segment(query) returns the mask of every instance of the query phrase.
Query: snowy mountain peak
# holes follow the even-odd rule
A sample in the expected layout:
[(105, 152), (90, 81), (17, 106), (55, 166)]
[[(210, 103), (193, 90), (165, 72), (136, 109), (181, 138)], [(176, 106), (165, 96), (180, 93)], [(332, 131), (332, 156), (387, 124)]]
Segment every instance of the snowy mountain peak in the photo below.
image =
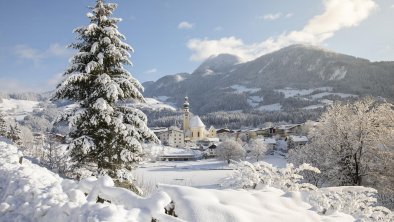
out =
[(193, 74), (206, 75), (212, 74), (216, 73), (219, 74), (224, 71), (226, 71), (230, 68), (237, 64), (241, 63), (241, 59), (235, 55), (227, 54), (218, 54), (220, 55), (210, 57), (206, 60), (195, 70)]

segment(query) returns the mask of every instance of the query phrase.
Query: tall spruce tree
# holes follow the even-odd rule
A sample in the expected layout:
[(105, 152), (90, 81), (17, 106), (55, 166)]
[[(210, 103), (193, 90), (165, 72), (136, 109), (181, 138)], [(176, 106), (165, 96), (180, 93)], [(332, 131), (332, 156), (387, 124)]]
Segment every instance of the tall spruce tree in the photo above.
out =
[(124, 65), (131, 65), (130, 54), (133, 50), (128, 44), (124, 43), (125, 37), (118, 30), (117, 24), (122, 19), (110, 17), (118, 5), (111, 3), (107, 3), (103, 0), (96, 0), (96, 4), (87, 15), (91, 24), (74, 29), (78, 42), (69, 46), (79, 51), (71, 59), (69, 68), (64, 73), (65, 78), (62, 83), (58, 85), (53, 99), (66, 99), (78, 103), (79, 107), (65, 114), (61, 119), (69, 121), (71, 128), (69, 135), (71, 141), (69, 145), (70, 154), (76, 174), (80, 173), (82, 169), (87, 169), (94, 174), (106, 174), (116, 179), (127, 179), (127, 175), (136, 163), (141, 160), (142, 152), (141, 143), (149, 141), (158, 142), (157, 138), (147, 126), (147, 119), (145, 114), (139, 110), (125, 106), (122, 101), (129, 99), (141, 102), (146, 102), (142, 94), (143, 87), (124, 67)]
[(3, 113), (0, 112), (0, 136), (7, 137), (8, 135), (7, 125), (5, 120), (4, 117)]
[(15, 123), (15, 125), (10, 125), (10, 128), (8, 136), (9, 139), (18, 146), (21, 146), (22, 144), (21, 131), (20, 127), (18, 123)]

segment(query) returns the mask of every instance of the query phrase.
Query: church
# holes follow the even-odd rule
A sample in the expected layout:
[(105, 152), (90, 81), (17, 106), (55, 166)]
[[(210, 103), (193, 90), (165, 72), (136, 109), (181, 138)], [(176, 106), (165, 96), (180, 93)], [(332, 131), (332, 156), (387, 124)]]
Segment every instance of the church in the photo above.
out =
[(216, 130), (212, 125), (208, 130), (205, 125), (202, 121), (199, 116), (193, 116), (190, 112), (190, 106), (189, 101), (187, 96), (185, 99), (183, 106), (183, 129), (179, 129), (178, 127), (174, 126), (167, 128), (158, 128), (152, 129), (163, 145), (168, 145), (174, 147), (184, 147), (188, 144), (210, 144), (210, 142), (217, 142), (218, 140)]
[(190, 112), (190, 105), (188, 99), (188, 97), (185, 97), (185, 100), (183, 106), (183, 130), (184, 134), (185, 142), (190, 142), (188, 141), (194, 142), (208, 140), (213, 139), (217, 137), (216, 133), (216, 129), (212, 126), (207, 130), (205, 125), (202, 121), (199, 116), (192, 116)]

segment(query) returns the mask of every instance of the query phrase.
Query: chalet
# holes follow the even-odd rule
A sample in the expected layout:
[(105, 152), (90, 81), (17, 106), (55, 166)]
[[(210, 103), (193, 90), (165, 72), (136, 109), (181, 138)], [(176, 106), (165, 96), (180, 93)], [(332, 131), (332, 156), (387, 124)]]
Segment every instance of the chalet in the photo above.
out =
[(290, 124), (286, 125), (282, 125), (275, 127), (275, 129), (274, 134), (277, 135), (282, 138), (286, 138), (288, 136), (292, 135), (297, 132), (296, 131), (300, 130), (302, 125), (300, 124)]
[(275, 150), (276, 148), (277, 143), (276, 139), (275, 139), (271, 137), (272, 138), (265, 138), (263, 139), (263, 143), (266, 144), (269, 150)]
[(213, 144), (209, 146), (205, 151), (205, 157), (208, 158), (215, 157), (216, 155), (216, 153), (217, 145)]
[(267, 137), (273, 137), (275, 135), (276, 131), (275, 127), (266, 127), (264, 128), (258, 128), (250, 130), (249, 129), (248, 136), (249, 138), (254, 139), (260, 136)]
[(227, 128), (223, 128), (225, 129), (221, 129), (217, 130), (216, 134), (217, 132), (218, 136), (220, 134), (232, 133), (235, 132)]
[(301, 146), (307, 144), (309, 140), (308, 139), (306, 136), (298, 136), (290, 135), (290, 136), (286, 138), (286, 142), (287, 141), (290, 139), (292, 140), (295, 146)]

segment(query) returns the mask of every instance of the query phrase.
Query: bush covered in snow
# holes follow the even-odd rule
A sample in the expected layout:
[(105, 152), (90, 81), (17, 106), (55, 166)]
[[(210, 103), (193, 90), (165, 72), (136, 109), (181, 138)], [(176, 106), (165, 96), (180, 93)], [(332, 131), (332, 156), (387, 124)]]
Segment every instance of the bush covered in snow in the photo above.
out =
[(263, 162), (250, 163), (244, 160), (239, 162), (234, 162), (229, 166), (235, 170), (231, 177), (225, 179), (223, 186), (230, 188), (255, 189), (260, 189), (268, 187), (274, 187), (286, 191), (303, 191), (305, 195), (305, 200), (313, 206), (315, 210), (322, 214), (331, 215), (338, 212), (342, 212), (353, 216), (361, 221), (389, 221), (394, 219), (394, 216), (390, 210), (384, 207), (377, 206), (377, 201), (376, 196), (377, 192), (374, 188), (358, 187), (344, 187), (318, 188), (311, 184), (302, 182), (304, 177), (299, 174), (305, 171), (316, 173), (321, 173), (318, 169), (307, 164), (303, 164), (298, 167), (294, 167), (291, 163), (282, 169), (274, 167), (270, 164)]
[(287, 164), (286, 168), (277, 168), (267, 163), (262, 161), (260, 162), (252, 163), (245, 161), (238, 162), (234, 162), (229, 166), (234, 169), (234, 174), (230, 177), (225, 179), (223, 186), (228, 187), (235, 188), (252, 189), (256, 189), (264, 187), (269, 186), (281, 189), (286, 191), (305, 190), (313, 190), (317, 188), (311, 184), (305, 183), (301, 183), (303, 178), (300, 174), (300, 172), (308, 170), (317, 173), (321, 172), (316, 168), (312, 167), (308, 164), (304, 164), (296, 168), (291, 164)]
[(317, 211), (323, 214), (332, 214), (336, 212), (342, 212), (353, 216), (360, 219), (360, 221), (391, 221), (394, 217), (393, 213), (388, 209), (377, 205), (377, 201), (376, 196), (377, 192), (374, 188), (360, 187), (349, 187), (346, 186), (342, 187), (338, 187), (322, 188), (308, 193), (306, 199)]

